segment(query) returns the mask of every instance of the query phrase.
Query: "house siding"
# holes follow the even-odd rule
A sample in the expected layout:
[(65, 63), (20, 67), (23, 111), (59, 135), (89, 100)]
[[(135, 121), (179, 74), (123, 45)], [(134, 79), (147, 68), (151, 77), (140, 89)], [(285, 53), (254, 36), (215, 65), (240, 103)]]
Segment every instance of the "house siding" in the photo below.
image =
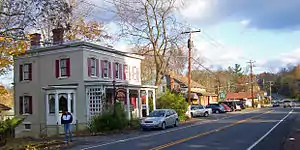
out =
[[(94, 49), (83, 46), (77, 46), (75, 47), (70, 47), (54, 49), (47, 51), (42, 51), (30, 54), (27, 56), (23, 56), (15, 58), (14, 71), (14, 90), (15, 88), (14, 99), (15, 105), (14, 109), (18, 116), (19, 114), (19, 96), (23, 96), (25, 94), (32, 96), (32, 102), (33, 114), (26, 116), (22, 115), (20, 116), (26, 118), (23, 122), (31, 124), (31, 132), (26, 132), (23, 125), (18, 126), (16, 130), (16, 136), (38, 136), (47, 125), (46, 102), (46, 91), (42, 88), (53, 85), (63, 85), (74, 84), (78, 85), (75, 93), (76, 100), (76, 104), (75, 108), (76, 112), (76, 119), (80, 125), (87, 125), (88, 110), (86, 93), (87, 82), (94, 81), (94, 83), (101, 81), (105, 81), (109, 82), (114, 80), (111, 78), (105, 79), (101, 77), (101, 68), (100, 71), (99, 77), (90, 77), (88, 74), (88, 64), (87, 59), (90, 57), (96, 57), (100, 61), (105, 59), (110, 61), (128, 65), (132, 72), (132, 67), (136, 67), (138, 71), (137, 80), (127, 76), (125, 81), (123, 77), (118, 81), (133, 85), (141, 85), (141, 80), (140, 76), (141, 72), (140, 67), (141, 59), (116, 54), (109, 52)], [(57, 78), (56, 73), (56, 60), (61, 58), (70, 58), (70, 76), (66, 78)], [(24, 63), (32, 63), (32, 81), (19, 81), (19, 66)], [(47, 127), (46, 133), (56, 133), (56, 126)], [(110, 75), (113, 75), (112, 71)], [(86, 105), (87, 107), (81, 107)]]

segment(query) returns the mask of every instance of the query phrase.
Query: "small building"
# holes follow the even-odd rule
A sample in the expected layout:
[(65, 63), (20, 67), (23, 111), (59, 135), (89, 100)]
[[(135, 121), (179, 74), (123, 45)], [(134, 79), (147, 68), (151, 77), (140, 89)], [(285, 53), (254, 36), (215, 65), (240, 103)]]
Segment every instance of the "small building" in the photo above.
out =
[[(165, 92), (166, 90), (167, 89), (174, 92), (178, 92), (182, 93), (187, 99), (188, 89), (188, 78), (185, 76), (173, 73), (172, 73), (164, 75), (162, 80), (161, 85), (158, 86), (158, 92)], [(217, 94), (207, 92), (204, 86), (192, 80), (191, 81), (191, 100), (192, 104), (197, 104), (208, 105), (206, 104), (217, 102)]]
[[(226, 95), (226, 100), (240, 100), (245, 102), (247, 106), (251, 107), (253, 106), (252, 103), (252, 93), (250, 92), (236, 92), (238, 93), (232, 92), (228, 92)], [(253, 94), (253, 98), (255, 102), (257, 102), (263, 98), (264, 92), (256, 91), (254, 91)]]
[[(128, 119), (135, 117), (139, 118), (142, 117), (142, 105), (141, 96), (152, 97), (154, 110), (156, 101), (155, 94), (155, 86), (147, 86), (141, 84), (140, 69), (140, 64), (143, 57), (138, 55), (131, 54), (120, 51), (114, 49), (83, 41), (63, 42), (62, 33), (53, 32), (53, 44), (46, 46), (40, 44), (41, 34), (33, 34), (31, 41), (31, 49), (26, 51), (25, 55), (14, 57), (14, 93), (15, 105), (14, 109), (17, 116), (25, 118), (23, 124), (18, 127), (16, 131), (16, 136), (32, 136), (37, 137), (41, 135), (48, 136), (59, 133), (63, 133), (60, 119), (63, 109), (72, 113), (74, 118), (72, 124), (79, 130), (86, 128), (91, 117), (103, 112), (103, 106), (107, 104), (113, 105), (115, 96), (118, 101), (124, 104), (127, 113)], [(147, 110), (149, 111), (148, 105), (146, 104)]]

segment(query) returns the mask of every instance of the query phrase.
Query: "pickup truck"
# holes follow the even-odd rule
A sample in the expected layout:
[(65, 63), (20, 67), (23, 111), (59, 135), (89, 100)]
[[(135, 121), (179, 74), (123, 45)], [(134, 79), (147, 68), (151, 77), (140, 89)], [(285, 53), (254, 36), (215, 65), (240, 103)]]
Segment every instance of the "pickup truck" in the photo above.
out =
[(188, 112), (187, 110), (186, 114), (188, 117), (190, 112), (190, 116), (193, 117), (202, 116), (207, 117), (212, 114), (212, 109), (210, 108), (205, 108), (204, 106), (200, 105), (190, 105), (188, 108)]

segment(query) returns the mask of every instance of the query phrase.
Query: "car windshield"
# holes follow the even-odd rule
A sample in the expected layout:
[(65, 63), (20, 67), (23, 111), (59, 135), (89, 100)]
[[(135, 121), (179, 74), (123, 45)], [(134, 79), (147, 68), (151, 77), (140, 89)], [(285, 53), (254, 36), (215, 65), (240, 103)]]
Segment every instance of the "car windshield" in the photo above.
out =
[(149, 115), (149, 117), (164, 117), (165, 113), (165, 111), (163, 110), (154, 110), (156, 111), (152, 111)]

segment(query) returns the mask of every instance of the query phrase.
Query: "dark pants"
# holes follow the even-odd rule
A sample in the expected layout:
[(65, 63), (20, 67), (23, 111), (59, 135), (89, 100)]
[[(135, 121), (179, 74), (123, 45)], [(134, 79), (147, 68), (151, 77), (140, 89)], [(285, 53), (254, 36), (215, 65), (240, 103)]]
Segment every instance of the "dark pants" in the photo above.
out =
[(65, 139), (66, 142), (71, 141), (72, 141), (72, 135), (71, 128), (71, 124), (64, 124)]

